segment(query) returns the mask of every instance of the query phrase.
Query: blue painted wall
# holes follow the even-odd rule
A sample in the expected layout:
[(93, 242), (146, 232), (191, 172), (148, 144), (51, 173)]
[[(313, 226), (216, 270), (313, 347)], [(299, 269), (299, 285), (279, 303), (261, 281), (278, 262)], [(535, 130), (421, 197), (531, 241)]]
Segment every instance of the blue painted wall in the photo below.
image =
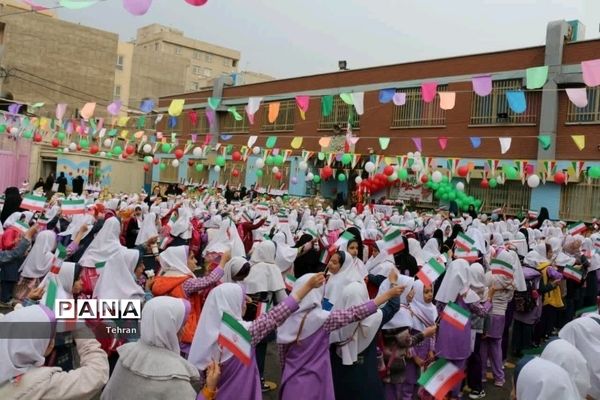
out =
[(536, 188), (532, 189), (531, 193), (530, 206), (530, 210), (538, 211), (542, 207), (546, 207), (549, 212), (549, 217), (552, 219), (559, 219), (559, 215), (561, 192), (561, 186), (548, 182), (545, 185), (541, 184)]

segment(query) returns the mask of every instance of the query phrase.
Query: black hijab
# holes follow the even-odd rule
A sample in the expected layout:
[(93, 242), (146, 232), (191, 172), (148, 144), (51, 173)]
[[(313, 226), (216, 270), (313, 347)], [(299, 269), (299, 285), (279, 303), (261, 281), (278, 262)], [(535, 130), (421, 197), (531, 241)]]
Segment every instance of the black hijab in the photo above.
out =
[(450, 237), (448, 238), (444, 244), (446, 250), (450, 250), (453, 249), (454, 245), (454, 241), (460, 232), (463, 232), (463, 227), (459, 224), (455, 224), (452, 228), (452, 232)]
[(435, 238), (438, 243), (438, 249), (442, 249), (441, 248), (444, 243), (443, 237), (443, 233), (441, 229), (436, 229), (433, 234), (432, 237)]
[(396, 266), (401, 273), (408, 271), (408, 276), (414, 277), (418, 271), (418, 265), (416, 260), (409, 252), (409, 247), (408, 240), (405, 236), (401, 236), (404, 244), (404, 248), (400, 251), (394, 254), (394, 259)]
[(0, 215), (0, 220), (3, 224), (10, 215), (20, 210), (20, 206), (22, 199), (18, 187), (8, 187), (4, 193), (5, 199), (4, 206)]
[(537, 228), (541, 228), (544, 221), (548, 219), (549, 219), (549, 213), (546, 207), (541, 207), (537, 220), (538, 222), (536, 226)]

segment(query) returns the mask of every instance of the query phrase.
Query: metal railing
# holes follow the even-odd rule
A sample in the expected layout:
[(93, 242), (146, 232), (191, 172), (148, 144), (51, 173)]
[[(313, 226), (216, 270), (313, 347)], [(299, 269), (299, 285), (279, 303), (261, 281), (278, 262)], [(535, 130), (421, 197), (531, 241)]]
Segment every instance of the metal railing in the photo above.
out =
[(239, 121), (235, 120), (234, 116), (229, 112), (224, 113), (220, 113), (219, 118), (219, 127), (221, 132), (228, 133), (247, 133), (249, 130), (248, 121), (245, 110), (238, 107), (237, 111), (243, 118)]
[(264, 132), (278, 132), (293, 131), (295, 122), (296, 108), (295, 100), (290, 99), (281, 101), (278, 115), (274, 123), (269, 123), (268, 117), (269, 111), (269, 105), (268, 103), (263, 106), (264, 111), (263, 114), (263, 123), (261, 129)]
[[(440, 99), (438, 95), (431, 103), (425, 103), (422, 98), (421, 92), (421, 88), (407, 88), (405, 89), (399, 89), (398, 92), (402, 92), (406, 94), (406, 103), (401, 106), (394, 106), (393, 116), (392, 117), (391, 128), (437, 127), (444, 127), (446, 122), (445, 111), (440, 108)], [(447, 85), (439, 85), (437, 91), (443, 91), (447, 90)]]
[(338, 96), (334, 97), (332, 113), (325, 118), (322, 114), (318, 130), (332, 130), (337, 124), (343, 128), (347, 126), (348, 122), (352, 122), (352, 129), (360, 129), (360, 120), (359, 116), (355, 111), (353, 105), (349, 105), (343, 102), (343, 100)]
[(593, 88), (587, 88), (588, 100), (588, 106), (581, 108), (576, 107), (572, 102), (569, 102), (566, 122), (569, 123), (593, 123), (600, 124), (600, 87)]
[(519, 181), (506, 181), (504, 185), (499, 185), (495, 188), (490, 188), (486, 189), (479, 186), (481, 180), (477, 179), (471, 179), (469, 185), (466, 185), (466, 192), (478, 199), (482, 200), (483, 207), (482, 212), (489, 213), (493, 210), (499, 208), (504, 207), (504, 213), (511, 215), (517, 215), (521, 212), (527, 212), (530, 203), (531, 189), (528, 185), (524, 185)]
[(572, 221), (589, 221), (600, 216), (600, 184), (589, 184), (585, 183), (570, 183), (561, 187), (561, 198), (559, 215), (561, 219)]
[(536, 92), (526, 91), (525, 94), (527, 105), (525, 112), (519, 114), (515, 113), (510, 109), (506, 96), (506, 91), (517, 90), (522, 90), (522, 79), (512, 79), (510, 80), (501, 80), (493, 82), (492, 94), (481, 97), (474, 92), (472, 94), (472, 108), (470, 121), (470, 125), (531, 125), (537, 123), (541, 102), (541, 92)]

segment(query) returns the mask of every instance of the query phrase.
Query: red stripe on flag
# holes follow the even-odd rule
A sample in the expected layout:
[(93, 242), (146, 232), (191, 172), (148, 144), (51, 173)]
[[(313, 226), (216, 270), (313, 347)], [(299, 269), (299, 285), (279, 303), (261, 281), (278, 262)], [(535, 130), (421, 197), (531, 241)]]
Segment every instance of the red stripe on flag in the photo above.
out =
[(241, 352), (237, 346), (223, 335), (219, 335), (218, 342), (221, 346), (226, 348), (234, 354), (243, 364), (247, 366), (251, 364), (251, 359), (242, 352)]
[(417, 272), (416, 276), (422, 281), (425, 286), (431, 286), (432, 284), (432, 283), (428, 277), (423, 271), (422, 268)]
[(508, 272), (501, 269), (492, 269), (492, 275), (503, 275), (510, 278), (513, 278), (513, 274)]
[(437, 400), (443, 400), (445, 397), (445, 395), (463, 380), (465, 376), (464, 372), (459, 370), (454, 374), (452, 378), (447, 381), (439, 388), (437, 392), (434, 396)]
[(404, 249), (404, 243), (402, 242), (397, 245), (393, 247), (388, 248), (387, 250), (388, 254), (392, 254), (392, 255)]
[(442, 312), (442, 319), (449, 323), (450, 325), (459, 330), (464, 330), (466, 326), (466, 324), (464, 325), (461, 324), (446, 313), (444, 312)]

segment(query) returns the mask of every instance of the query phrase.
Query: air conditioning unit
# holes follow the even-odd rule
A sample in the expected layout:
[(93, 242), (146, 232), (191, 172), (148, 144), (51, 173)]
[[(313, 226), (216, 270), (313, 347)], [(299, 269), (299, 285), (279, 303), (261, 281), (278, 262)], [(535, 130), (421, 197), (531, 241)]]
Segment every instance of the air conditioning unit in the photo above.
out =
[(581, 21), (577, 20), (573, 20), (571, 21), (567, 21), (567, 22), (571, 27), (570, 31), (570, 35), (567, 36), (567, 42), (574, 42), (578, 41), (585, 40), (585, 26)]

